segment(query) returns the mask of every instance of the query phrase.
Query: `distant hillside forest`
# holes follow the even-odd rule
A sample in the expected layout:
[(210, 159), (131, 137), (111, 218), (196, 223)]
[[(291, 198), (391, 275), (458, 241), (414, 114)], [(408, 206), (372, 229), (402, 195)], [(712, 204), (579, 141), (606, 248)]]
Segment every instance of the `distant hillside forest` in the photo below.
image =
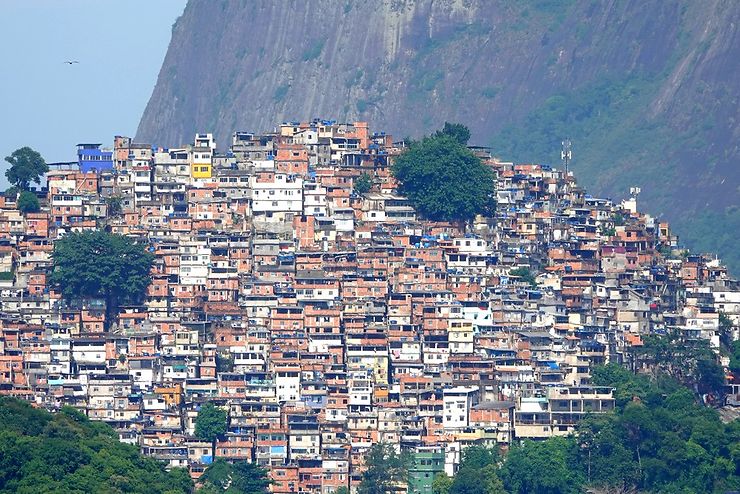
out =
[(76, 409), (68, 407), (53, 415), (14, 398), (0, 397), (0, 493), (38, 494), (43, 493), (145, 493), (177, 494), (193, 492), (193, 484), (186, 469), (177, 469), (167, 472), (162, 462), (140, 455), (138, 447), (119, 442), (116, 432), (106, 424), (91, 421)]

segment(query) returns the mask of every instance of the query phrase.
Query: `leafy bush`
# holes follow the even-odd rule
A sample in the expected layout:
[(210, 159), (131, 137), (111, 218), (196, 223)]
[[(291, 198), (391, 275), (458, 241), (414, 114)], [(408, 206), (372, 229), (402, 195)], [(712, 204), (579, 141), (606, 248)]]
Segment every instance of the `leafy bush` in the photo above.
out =
[(521, 267), (519, 268), (515, 268), (508, 273), (512, 276), (517, 277), (523, 282), (527, 283), (533, 287), (537, 285), (536, 280), (534, 275), (529, 268), (525, 267)]
[(222, 459), (217, 459), (208, 467), (199, 481), (204, 484), (204, 488), (198, 493), (208, 494), (215, 492), (223, 494), (236, 494), (247, 493), (254, 494), (267, 493), (270, 482), (267, 474), (267, 470), (253, 463), (242, 461), (229, 463)]

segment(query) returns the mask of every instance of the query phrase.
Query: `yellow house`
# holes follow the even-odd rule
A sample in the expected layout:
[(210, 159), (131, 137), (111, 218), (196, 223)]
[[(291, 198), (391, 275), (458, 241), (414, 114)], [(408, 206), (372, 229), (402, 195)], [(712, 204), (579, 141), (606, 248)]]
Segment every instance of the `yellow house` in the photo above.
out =
[(212, 150), (210, 147), (200, 146), (191, 148), (191, 176), (195, 179), (209, 179), (212, 175)]
[(192, 177), (196, 179), (204, 179), (211, 178), (212, 174), (212, 168), (211, 163), (196, 163), (191, 164), (191, 169)]

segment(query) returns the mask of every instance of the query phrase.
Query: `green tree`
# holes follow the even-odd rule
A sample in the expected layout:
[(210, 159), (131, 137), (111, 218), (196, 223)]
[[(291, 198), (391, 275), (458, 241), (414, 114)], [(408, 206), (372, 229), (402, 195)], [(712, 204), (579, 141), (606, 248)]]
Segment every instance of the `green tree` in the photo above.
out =
[(11, 165), (5, 174), (10, 183), (22, 190), (28, 190), (31, 182), (39, 183), (42, 176), (49, 171), (48, 166), (41, 155), (36, 151), (28, 147), (23, 147), (16, 150), (9, 156), (4, 159)]
[(32, 192), (23, 190), (20, 194), (17, 201), (17, 206), (20, 211), (25, 214), (29, 213), (38, 212), (40, 209), (40, 204), (38, 199), (36, 195)]
[(488, 465), (478, 471), (469, 468), (459, 470), (452, 483), (449, 489), (449, 494), (507, 494), (503, 484), (497, 473), (497, 469), (496, 465)]
[(119, 196), (111, 196), (106, 198), (107, 210), (107, 216), (112, 217), (120, 216), (123, 212), (122, 203), (122, 198)]
[(50, 279), (52, 285), (58, 287), (66, 301), (81, 298), (103, 298), (106, 302), (106, 324), (110, 324), (120, 305), (125, 304), (139, 303), (143, 298), (150, 281), (150, 273), (154, 258), (153, 254), (146, 251), (143, 245), (128, 237), (97, 230), (68, 234), (55, 243), (53, 254), (54, 267)]
[(729, 368), (732, 373), (740, 375), (740, 340), (736, 340), (733, 344), (732, 349), (732, 353), (730, 357), (730, 363)]
[(715, 410), (698, 404), (696, 394), (664, 373), (651, 379), (646, 375), (635, 375), (614, 365), (594, 368), (594, 380), (600, 385), (615, 387), (618, 406), (614, 414), (589, 417), (579, 424), (577, 437), (581, 465), (591, 486), (611, 490), (658, 492), (724, 492), (737, 489), (740, 483), (735, 465), (740, 465), (733, 453), (733, 447), (740, 439), (740, 420), (724, 426)]
[(372, 179), (369, 174), (365, 173), (359, 176), (356, 180), (354, 184), (354, 191), (359, 194), (364, 194), (370, 191), (373, 184)]
[(334, 492), (334, 494), (350, 494), (350, 490), (345, 486), (339, 486)]
[(513, 269), (509, 272), (509, 275), (519, 278), (522, 282), (527, 283), (532, 287), (536, 287), (537, 283), (534, 275), (529, 268), (525, 267), (521, 267)]
[(449, 490), (449, 494), (504, 494), (505, 492), (502, 482), (497, 473), (499, 456), (497, 450), (478, 446), (472, 446), (463, 450), (461, 464)]
[(668, 332), (666, 335), (645, 335), (643, 346), (637, 351), (637, 358), (652, 369), (654, 373), (665, 373), (685, 385), (700, 393), (721, 394), (724, 383), (724, 374), (715, 354), (707, 340), (700, 338), (685, 338), (678, 330)]
[(216, 369), (218, 373), (233, 372), (234, 366), (234, 357), (229, 353), (220, 353), (220, 352), (216, 354)]
[(507, 490), (513, 494), (526, 494), (530, 493), (547, 494), (575, 494), (581, 492), (584, 481), (577, 463), (577, 447), (574, 438), (552, 438), (543, 442), (525, 441), (523, 445), (512, 448), (508, 454), (501, 470), (501, 477)]
[(580, 462), (586, 474), (586, 479), (588, 484), (610, 491), (616, 489), (627, 491), (634, 488), (639, 484), (640, 478), (639, 468), (632, 453), (623, 444), (622, 430), (619, 426), (617, 416), (613, 414), (594, 414), (585, 418), (578, 426), (577, 441), (578, 441)]
[(267, 492), (268, 488), (271, 483), (267, 476), (267, 470), (253, 463), (245, 462), (237, 462), (233, 464), (232, 479), (232, 485), (236, 492), (245, 493), (260, 493)]
[(435, 132), (434, 137), (449, 136), (455, 139), (459, 143), (466, 146), (470, 138), (470, 133), (469, 129), (465, 125), (457, 123), (453, 123), (445, 122), (442, 130)]
[(222, 459), (216, 459), (206, 470), (200, 479), (206, 489), (202, 489), (198, 492), (219, 492), (227, 494), (233, 494), (246, 493), (253, 494), (266, 493), (271, 483), (267, 475), (267, 470), (253, 463), (242, 461), (230, 463)]
[(358, 489), (359, 494), (386, 494), (393, 491), (397, 487), (406, 483), (408, 479), (408, 471), (411, 459), (407, 453), (397, 453), (392, 445), (384, 443), (376, 443), (370, 449), (365, 459), (366, 469), (362, 476), (362, 480)]
[(232, 464), (220, 458), (218, 458), (209, 465), (200, 478), (199, 481), (203, 483), (205, 489), (202, 489), (198, 492), (202, 492), (205, 490), (216, 492), (223, 492), (231, 486), (231, 480)]
[(697, 388), (700, 393), (709, 393), (718, 396), (724, 395), (725, 375), (722, 367), (717, 360), (716, 356), (711, 353), (707, 353), (696, 360), (696, 372)]
[(434, 135), (412, 143), (408, 149), (398, 156), (392, 166), (392, 171), (399, 184), (398, 191), (407, 197), (419, 213), (426, 218), (437, 221), (471, 221), (477, 213), (492, 216), (495, 209), (495, 185), (494, 174), (491, 168), (485, 165), (460, 141), (460, 134), (452, 135), (443, 131)]
[(600, 232), (602, 236), (609, 237), (614, 237), (616, 234), (616, 229), (613, 227), (608, 227), (604, 225), (600, 226)]
[(3, 192), (3, 196), (7, 199), (16, 200), (20, 191), (17, 186), (11, 186)]
[(453, 478), (451, 478), (445, 473), (443, 472), (436, 475), (433, 481), (432, 486), (432, 490), (433, 494), (448, 494), (453, 483)]
[(215, 446), (215, 440), (226, 432), (228, 424), (227, 412), (210, 402), (201, 405), (195, 423), (195, 436), (201, 440), (210, 442)]
[(724, 349), (731, 349), (732, 347), (734, 332), (734, 325), (731, 318), (724, 312), (719, 312), (719, 326), (718, 330), (720, 338), (720, 343)]
[(592, 381), (594, 385), (599, 386), (615, 387), (614, 395), (617, 406), (621, 408), (634, 399), (649, 400), (649, 397), (658, 392), (655, 386), (646, 375), (636, 375), (622, 366), (617, 364), (609, 364), (595, 367), (592, 372)]

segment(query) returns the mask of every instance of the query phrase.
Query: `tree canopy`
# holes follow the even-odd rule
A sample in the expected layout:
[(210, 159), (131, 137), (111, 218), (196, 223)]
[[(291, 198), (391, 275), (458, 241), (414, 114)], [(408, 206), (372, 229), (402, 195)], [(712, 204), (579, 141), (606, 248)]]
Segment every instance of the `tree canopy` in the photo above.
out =
[(375, 443), (370, 449), (365, 459), (366, 469), (362, 476), (362, 480), (358, 489), (358, 494), (386, 494), (394, 491), (396, 486), (405, 484), (408, 479), (408, 469), (412, 460), (407, 453), (397, 453), (392, 445), (384, 443)]
[(443, 472), (436, 475), (433, 481), (432, 486), (432, 494), (448, 494), (453, 483), (453, 478), (449, 477), (446, 473)]
[(467, 145), (470, 138), (470, 131), (464, 124), (445, 122), (443, 129), (435, 132), (434, 137), (449, 136), (453, 138), (458, 142), (463, 145)]
[(107, 311), (110, 316), (123, 304), (133, 304), (141, 301), (150, 282), (150, 271), (155, 257), (147, 251), (143, 245), (128, 237), (97, 230), (69, 234), (56, 242), (52, 256), (54, 263), (54, 268), (50, 278), (51, 283), (60, 289), (64, 299), (71, 300), (82, 298), (105, 298)]
[(732, 349), (732, 353), (730, 357), (730, 363), (729, 367), (731, 372), (740, 376), (740, 340), (736, 340), (733, 344)]
[(120, 443), (114, 430), (102, 423), (89, 421), (85, 415), (68, 406), (55, 415), (34, 408), (26, 402), (7, 397), (0, 397), (0, 493), (102, 492), (115, 493), (154, 493), (171, 494), (192, 492), (193, 484), (186, 470), (181, 469), (165, 470), (165, 465), (154, 459), (141, 456), (136, 446)]
[(495, 209), (495, 178), (492, 169), (484, 164), (465, 145), (470, 133), (464, 125), (447, 123), (443, 130), (421, 140), (412, 142), (407, 150), (397, 157), (392, 166), (392, 171), (399, 184), (398, 191), (407, 197), (422, 216), (435, 221), (470, 221), (478, 214), (492, 216)]
[(11, 186), (3, 192), (3, 196), (7, 199), (16, 200), (20, 191), (20, 189), (19, 188), (15, 186)]
[(635, 349), (635, 355), (636, 365), (647, 367), (655, 373), (663, 373), (675, 379), (682, 384), (700, 393), (706, 394), (721, 395), (723, 387), (725, 383), (724, 372), (707, 340), (699, 338), (685, 338), (678, 330), (673, 330), (664, 335), (653, 334), (646, 335), (642, 346)]
[(5, 174), (10, 183), (19, 188), (19, 189), (28, 190), (31, 182), (40, 183), (40, 178), (49, 170), (48, 166), (42, 156), (36, 151), (28, 147), (23, 147), (16, 150), (9, 156), (4, 159), (11, 165)]
[(122, 198), (119, 196), (111, 196), (106, 199), (106, 203), (108, 208), (108, 215), (112, 217), (121, 216), (123, 211), (122, 202)]
[(654, 375), (636, 374), (616, 364), (593, 368), (592, 380), (595, 385), (615, 388), (616, 408), (613, 412), (588, 416), (578, 424), (575, 434), (568, 437), (557, 437), (538, 442), (528, 441), (513, 445), (504, 458), (500, 459), (494, 451), (474, 446), (464, 450), (460, 468), (451, 481), (440, 476), (433, 484), (435, 494), (507, 493), (516, 494), (535, 493), (550, 494), (591, 492), (700, 493), (722, 493), (740, 489), (740, 420), (724, 424), (715, 410), (697, 403), (695, 393), (664, 372)]
[(617, 409), (614, 413), (588, 419), (579, 426), (579, 442), (581, 446), (581, 464), (588, 465), (589, 456), (591, 460), (590, 483), (594, 485), (629, 486), (653, 492), (722, 492), (740, 488), (740, 421), (736, 420), (726, 425), (721, 422), (717, 411), (696, 403), (695, 394), (668, 375), (661, 375), (656, 378), (634, 374), (616, 364), (596, 369), (593, 377), (595, 384), (613, 386), (617, 389)]
[(355, 180), (354, 185), (354, 191), (360, 194), (364, 194), (370, 191), (372, 184), (372, 178), (366, 173), (364, 173)]
[(267, 475), (267, 470), (253, 463), (242, 461), (230, 463), (222, 459), (217, 459), (208, 467), (199, 480), (204, 486), (199, 490), (199, 494), (215, 493), (232, 494), (248, 493), (253, 494), (267, 493), (271, 482)]
[(535, 287), (537, 284), (535, 275), (531, 272), (529, 268), (525, 267), (521, 267), (513, 269), (509, 272), (509, 275), (519, 278), (523, 282), (527, 283), (531, 286)]
[(449, 494), (505, 494), (504, 487), (497, 473), (499, 456), (498, 451), (478, 446), (472, 446), (464, 449), (460, 467), (449, 488)]
[(23, 214), (37, 212), (40, 210), (40, 204), (38, 199), (36, 195), (32, 192), (23, 190), (20, 194), (17, 201), (17, 207)]
[(523, 494), (531, 493), (552, 494), (580, 494), (583, 481), (579, 469), (574, 464), (577, 447), (574, 438), (552, 438), (542, 442), (527, 441), (522, 445), (512, 448), (508, 455), (501, 471), (501, 476), (508, 491), (512, 493)]
[(195, 436), (204, 441), (214, 442), (218, 437), (223, 435), (227, 431), (228, 421), (227, 412), (210, 402), (202, 405), (196, 418), (195, 427)]

